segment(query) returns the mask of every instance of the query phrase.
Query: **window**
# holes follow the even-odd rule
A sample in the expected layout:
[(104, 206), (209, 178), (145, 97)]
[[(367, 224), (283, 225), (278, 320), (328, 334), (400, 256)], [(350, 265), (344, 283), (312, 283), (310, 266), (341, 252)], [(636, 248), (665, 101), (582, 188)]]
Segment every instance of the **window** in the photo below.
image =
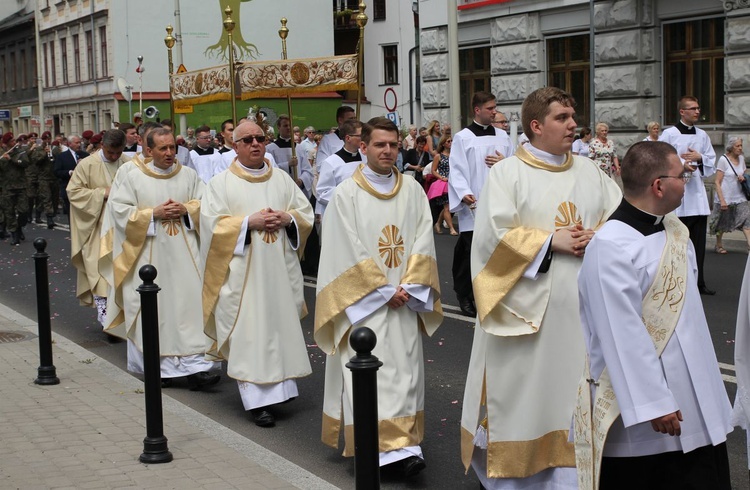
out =
[(19, 79), (18, 85), (20, 89), (27, 89), (27, 66), (26, 53), (25, 49), (21, 49), (19, 53), (19, 66), (15, 67), (15, 69)]
[(65, 86), (69, 83), (68, 65), (67, 46), (66, 38), (61, 38), (60, 41), (61, 52), (62, 64), (62, 81)]
[(11, 90), (15, 90), (17, 86), (16, 79), (18, 72), (17, 68), (15, 52), (11, 51), (9, 54), (9, 63), (10, 71), (10, 82), (9, 86)]
[(26, 61), (27, 67), (27, 73), (29, 74), (30, 86), (35, 89), (38, 85), (38, 79), (39, 75), (37, 71), (36, 54), (36, 46), (30, 46), (30, 55)]
[(51, 86), (57, 86), (56, 71), (56, 60), (55, 45), (54, 41), (49, 41), (50, 65), (50, 70)]
[(0, 90), (2, 92), (6, 92), (8, 87), (8, 83), (7, 76), (8, 72), (7, 68), (5, 54), (0, 55), (0, 73), (2, 73), (2, 77), (0, 79), (0, 85), (1, 83)]
[(94, 59), (93, 46), (92, 31), (86, 31), (85, 35), (86, 43), (87, 70), (87, 72), (89, 81), (95, 78), (94, 67)]
[(44, 86), (49, 87), (49, 52), (49, 47), (48, 43), (43, 44), (44, 74)]
[(76, 83), (81, 81), (81, 70), (80, 49), (79, 36), (80, 35), (76, 34), (72, 36), (73, 47), (74, 61), (74, 74)]
[(590, 90), (589, 35), (580, 35), (547, 40), (548, 85), (562, 89), (571, 94), (576, 102), (576, 121), (580, 127), (588, 125), (590, 120)]
[(382, 46), (383, 52), (383, 63), (384, 72), (383, 84), (398, 84), (398, 45), (388, 45), (386, 46)]
[(692, 95), (697, 98), (701, 107), (700, 123), (719, 124), (724, 122), (724, 22), (723, 17), (664, 25), (665, 73), (665, 104), (666, 122), (676, 122), (680, 116), (677, 107), (678, 100), (685, 95)]
[(108, 77), (108, 62), (107, 43), (106, 26), (100, 26), (99, 31), (100, 50), (101, 66), (100, 77)]
[(469, 125), (473, 119), (473, 112), (471, 104), (474, 93), (481, 91), (491, 91), (490, 72), (490, 47), (481, 47), (461, 50), (459, 56), (459, 64), (461, 108), (461, 120), (464, 127)]
[(377, 21), (380, 20), (386, 20), (386, 0), (373, 0), (373, 20)]

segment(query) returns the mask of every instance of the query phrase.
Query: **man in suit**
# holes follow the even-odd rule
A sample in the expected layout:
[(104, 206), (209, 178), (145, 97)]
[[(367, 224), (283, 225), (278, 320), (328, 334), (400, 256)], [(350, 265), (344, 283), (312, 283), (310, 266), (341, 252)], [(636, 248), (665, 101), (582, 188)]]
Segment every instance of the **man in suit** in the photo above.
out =
[(62, 152), (55, 157), (54, 168), (54, 173), (60, 182), (61, 195), (63, 202), (63, 210), (65, 215), (69, 214), (69, 209), (70, 205), (67, 194), (66, 188), (76, 166), (79, 160), (90, 155), (81, 149), (81, 137), (74, 135), (68, 138), (68, 150)]

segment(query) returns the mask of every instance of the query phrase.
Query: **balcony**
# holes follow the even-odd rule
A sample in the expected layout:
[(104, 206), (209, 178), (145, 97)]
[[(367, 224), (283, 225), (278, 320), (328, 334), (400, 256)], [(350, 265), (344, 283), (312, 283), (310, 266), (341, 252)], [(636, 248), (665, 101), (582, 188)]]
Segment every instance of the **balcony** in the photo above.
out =
[(333, 23), (335, 29), (342, 30), (357, 29), (356, 20), (356, 16), (358, 12), (358, 0), (333, 0)]

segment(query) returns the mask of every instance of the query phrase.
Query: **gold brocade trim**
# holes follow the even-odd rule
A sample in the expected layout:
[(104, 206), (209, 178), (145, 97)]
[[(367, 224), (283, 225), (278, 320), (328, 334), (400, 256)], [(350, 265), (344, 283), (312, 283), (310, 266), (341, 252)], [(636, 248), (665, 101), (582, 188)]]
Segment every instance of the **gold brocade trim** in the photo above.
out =
[[(440, 294), (440, 287), (437, 264), (435, 258), (427, 255), (419, 254), (413, 254), (408, 257), (406, 268), (406, 272), (400, 280), (400, 284), (419, 284), (431, 287), (435, 291)], [(439, 300), (439, 297), (434, 300)]]
[(205, 326), (218, 298), (220, 289), (229, 270), (229, 263), (233, 256), (233, 252), (236, 245), (244, 216), (225, 216), (219, 219), (215, 227), (206, 260), (204, 272), (204, 281), (202, 293), (203, 313), (203, 321)]
[(181, 170), (183, 166), (179, 162), (175, 161), (173, 165), (173, 169), (170, 173), (166, 174), (162, 174), (155, 172), (148, 167), (148, 163), (153, 159), (148, 157), (147, 161), (141, 160), (133, 160), (136, 166), (145, 174), (150, 177), (157, 179), (168, 179), (173, 177), (178, 174)]
[(231, 173), (244, 180), (251, 183), (259, 183), (264, 182), (269, 180), (273, 172), (273, 167), (270, 165), (268, 160), (264, 158), (264, 163), (268, 168), (267, 172), (256, 177), (245, 171), (240, 168), (241, 164), (236, 157), (235, 158), (230, 165), (229, 169)]
[(460, 441), (461, 455), (462, 462), (465, 468), (465, 474), (468, 474), (475, 446), (473, 442), (474, 438), (474, 434), (473, 434), (465, 428), (461, 427)]
[[(424, 411), (419, 411), (414, 415), (401, 417), (378, 421), (379, 445), (379, 452), (385, 452), (407, 447), (419, 445), (422, 441), (424, 437)], [(345, 425), (344, 432), (345, 446), (343, 456), (348, 457), (354, 457), (354, 429), (353, 425)]]
[(576, 205), (569, 201), (561, 203), (558, 207), (558, 214), (555, 218), (555, 228), (564, 228), (577, 225), (582, 227), (582, 219)]
[(566, 158), (562, 165), (559, 166), (555, 165), (551, 165), (536, 157), (529, 152), (521, 144), (517, 149), (515, 155), (517, 157), (522, 161), (530, 166), (544, 170), (555, 172), (562, 172), (568, 170), (573, 164), (574, 160), (571, 152), (566, 153)]
[[(519, 227), (508, 231), (495, 249), (485, 266), (472, 282), (480, 324), (486, 317), (500, 302), (522, 276), (527, 267), (534, 259), (549, 236), (549, 232), (535, 228)], [(533, 329), (538, 330), (539, 326), (532, 325)]]
[(194, 231), (199, 234), (200, 230), (200, 213), (201, 201), (197, 199), (193, 199), (184, 204), (191, 219), (194, 226)]
[(114, 276), (114, 288), (116, 289), (120, 287), (125, 277), (138, 257), (146, 239), (146, 234), (152, 218), (153, 210), (149, 208), (136, 211), (135, 215), (130, 217), (127, 222), (124, 235), (126, 238), (122, 245), (122, 252), (113, 260)]
[(403, 182), (403, 178), (400, 171), (399, 173), (394, 166), (394, 174), (396, 181), (393, 190), (389, 193), (380, 193), (372, 186), (362, 172), (365, 164), (360, 164), (352, 176), (353, 180), (357, 183), (357, 185), (368, 193), (377, 198), (383, 200), (387, 200), (396, 196), (400, 190)]
[[(349, 306), (355, 303), (371, 292), (380, 287), (388, 284), (387, 279), (372, 257), (361, 261), (342, 273), (334, 280), (323, 288), (317, 295), (315, 317), (315, 333), (321, 329)], [(334, 352), (326, 352), (330, 355)]]
[(192, 98), (188, 98), (181, 100), (174, 99), (175, 107), (178, 108), (191, 107), (194, 105), (203, 104), (216, 101), (231, 101), (231, 97), (229, 93), (216, 93)]
[(402, 262), (405, 250), (403, 237), (401, 236), (400, 231), (395, 225), (388, 225), (381, 230), (381, 235), (378, 240), (378, 248), (379, 254), (386, 266), (391, 269), (399, 267)]
[(313, 228), (313, 223), (304, 220), (297, 210), (291, 210), (287, 212), (294, 218), (297, 225), (298, 237), (297, 252), (298, 258), (302, 259), (306, 245), (307, 240)]
[(489, 442), (487, 453), (487, 477), (492, 478), (523, 478), (531, 476), (551, 467), (575, 467), (575, 452), (573, 443), (568, 442), (569, 430), (557, 430), (546, 434), (537, 439), (528, 441), (517, 441)]
[(325, 444), (333, 448), (338, 448), (341, 424), (341, 420), (332, 417), (324, 413), (323, 412), (322, 422), (321, 441)]
[(100, 240), (100, 251), (99, 258), (105, 257), (113, 252), (113, 246), (114, 228), (110, 228), (104, 236)]
[(280, 97), (284, 97), (288, 95), (293, 95), (325, 92), (347, 90), (356, 90), (358, 87), (356, 82), (352, 83), (344, 84), (326, 84), (321, 86), (300, 88), (273, 90), (260, 90), (249, 92), (242, 92), (241, 96), (241, 100), (248, 100), (260, 98)]
[(105, 332), (114, 331), (121, 325), (125, 323), (125, 314), (124, 309), (120, 309), (116, 318), (109, 323), (104, 330)]

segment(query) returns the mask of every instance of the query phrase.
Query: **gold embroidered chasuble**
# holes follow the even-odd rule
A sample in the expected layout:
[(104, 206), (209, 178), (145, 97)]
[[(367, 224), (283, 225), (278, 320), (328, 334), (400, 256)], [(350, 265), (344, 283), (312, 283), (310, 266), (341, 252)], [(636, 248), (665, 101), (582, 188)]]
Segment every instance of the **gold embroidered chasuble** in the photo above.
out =
[[(314, 216), (310, 203), (288, 174), (266, 165), (267, 171), (256, 177), (243, 170), (235, 158), (229, 169), (213, 177), (208, 184), (202, 201), (201, 214), (201, 254), (204, 273), (202, 296), (204, 327), (210, 343), (207, 354), (218, 360), (226, 360), (229, 377), (258, 384), (276, 383), (310, 374), (311, 368), (300, 322), (307, 312), (303, 294), (303, 279), (298, 257), (305, 248), (305, 241), (312, 228)], [(299, 246), (294, 249), (284, 229), (272, 233), (252, 230), (250, 244), (244, 246), (244, 255), (233, 255), (244, 217), (268, 208), (285, 211), (292, 215), (296, 224)]]
[(394, 173), (397, 182), (391, 193), (383, 194), (374, 189), (364, 176), (361, 165), (353, 175), (338, 186), (324, 217), (321, 259), (318, 278), (315, 323), (315, 339), (319, 347), (327, 354), (322, 439), (328, 445), (337, 448), (342, 414), (345, 431), (345, 457), (354, 455), (352, 415), (351, 376), (345, 365), (355, 353), (347, 341), (352, 327), (345, 310), (382, 286), (408, 284), (428, 286), (432, 290), (433, 311), (417, 313), (405, 305), (395, 310), (384, 305), (357, 324), (371, 328), (377, 334), (377, 344), (373, 353), (385, 363), (378, 372), (379, 451), (383, 452), (418, 445), (424, 437), (424, 370), (421, 333), (432, 335), (442, 321), (442, 312), (430, 210), (424, 191), (414, 180)]
[(462, 458), (467, 471), (475, 448), (474, 439), (480, 421), (487, 434), (487, 473), (490, 478), (524, 478), (551, 467), (575, 467), (573, 443), (568, 443), (568, 433), (576, 397), (576, 387), (585, 355), (578, 309), (577, 274), (582, 259), (570, 255), (554, 253), (548, 272), (539, 274), (535, 280), (522, 276), (555, 229), (581, 224), (584, 228), (598, 229), (621, 201), (620, 189), (588, 159), (569, 154), (561, 166), (547, 164), (519, 146), (516, 154), (493, 167), (477, 208), (471, 257), (473, 284), (478, 316), (464, 397), (462, 420)]
[(105, 196), (106, 188), (110, 187), (119, 167), (129, 160), (127, 156), (121, 156), (116, 162), (104, 163), (99, 151), (81, 160), (76, 167), (66, 188), (70, 204), (71, 261), (77, 270), (77, 282), (76, 295), (83, 306), (94, 306), (93, 295), (106, 297), (108, 286), (99, 273), (100, 243), (100, 235), (103, 213), (106, 202)]
[[(142, 283), (137, 271), (144, 265), (153, 264), (157, 270), (156, 283), (162, 288), (158, 295), (160, 351), (162, 356), (183, 356), (205, 353), (206, 341), (201, 322), (202, 312), (200, 305), (201, 286), (200, 253), (198, 230), (200, 203), (204, 185), (193, 170), (176, 163), (168, 174), (158, 173), (152, 166), (137, 158), (121, 168), (113, 184), (102, 231), (102, 253), (109, 255), (112, 265), (101, 268), (111, 285), (108, 300), (107, 322), (105, 329), (110, 333), (130, 339), (142, 352), (142, 333), (140, 311), (140, 296), (135, 289)], [(149, 231), (154, 208), (170, 199), (182, 203), (186, 208), (195, 228), (189, 229), (184, 219), (154, 219), (155, 235), (150, 236)]]

